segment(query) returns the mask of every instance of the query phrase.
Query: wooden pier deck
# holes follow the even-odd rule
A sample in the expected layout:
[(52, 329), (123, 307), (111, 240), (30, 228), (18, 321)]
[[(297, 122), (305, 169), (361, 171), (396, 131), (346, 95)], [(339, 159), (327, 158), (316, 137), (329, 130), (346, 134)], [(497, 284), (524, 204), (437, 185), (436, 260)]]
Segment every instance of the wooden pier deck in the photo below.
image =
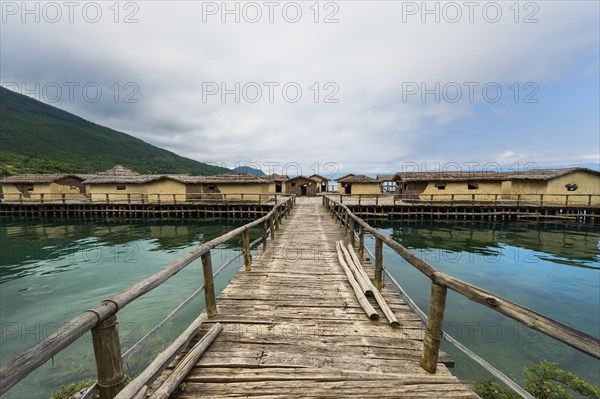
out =
[[(444, 364), (439, 364), (435, 375), (424, 371), (419, 364), (423, 346), (422, 339), (424, 331), (420, 320), (390, 287), (383, 288), (382, 293), (402, 326), (392, 329), (383, 316), (377, 321), (370, 321), (361, 308), (338, 261), (334, 243), (339, 240), (349, 241), (346, 234), (321, 204), (321, 199), (299, 198), (296, 206), (282, 224), (265, 252), (254, 256), (251, 272), (241, 269), (217, 299), (218, 315), (206, 321), (200, 334), (190, 343), (189, 348), (218, 321), (224, 329), (185, 378), (185, 390), (179, 390), (171, 397), (182, 398), (203, 398), (250, 397), (254, 398), (313, 397), (385, 397), (444, 398), (475, 397), (470, 389), (451, 374)], [(166, 377), (174, 367), (169, 367), (159, 381)], [(372, 267), (366, 266), (367, 271), (372, 275)]]

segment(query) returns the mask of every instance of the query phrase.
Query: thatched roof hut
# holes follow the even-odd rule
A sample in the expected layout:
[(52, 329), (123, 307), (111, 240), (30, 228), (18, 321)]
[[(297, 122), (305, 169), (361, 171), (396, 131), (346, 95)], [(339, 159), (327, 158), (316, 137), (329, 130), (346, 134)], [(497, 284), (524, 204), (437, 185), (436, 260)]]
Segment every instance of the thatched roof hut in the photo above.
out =
[(545, 181), (554, 179), (575, 172), (585, 172), (600, 175), (600, 172), (585, 168), (566, 168), (564, 169), (534, 169), (525, 171), (507, 172), (485, 171), (458, 172), (456, 171), (422, 172), (399, 172), (394, 176), (394, 180), (403, 182), (420, 181), (496, 181), (525, 180), (541, 180)]
[(282, 175), (274, 173), (273, 174), (262, 176), (260, 177), (268, 181), (273, 182), (284, 182), (290, 179), (289, 178), (287, 175)]

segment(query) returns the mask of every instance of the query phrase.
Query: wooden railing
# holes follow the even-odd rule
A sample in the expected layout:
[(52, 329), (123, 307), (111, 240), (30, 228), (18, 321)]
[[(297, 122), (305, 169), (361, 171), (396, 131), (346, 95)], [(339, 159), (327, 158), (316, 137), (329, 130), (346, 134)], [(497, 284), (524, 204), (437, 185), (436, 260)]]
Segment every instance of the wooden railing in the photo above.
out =
[(533, 205), (574, 206), (600, 206), (600, 194), (510, 194), (488, 193), (450, 194), (402, 194), (398, 195), (388, 194), (328, 194), (339, 199), (340, 203), (363, 205), (396, 205), (404, 203), (419, 204), (441, 203), (444, 204), (466, 204), (489, 205), (514, 205), (518, 206)]
[(283, 202), (278, 204), (266, 215), (252, 222), (233, 230), (198, 247), (170, 264), (160, 271), (130, 287), (118, 294), (85, 311), (62, 326), (59, 330), (0, 366), (0, 396), (36, 369), (91, 330), (97, 368), (98, 388), (101, 399), (111, 399), (126, 385), (117, 326), (117, 312), (141, 296), (158, 287), (195, 260), (201, 259), (203, 269), (206, 310), (208, 318), (217, 315), (217, 305), (213, 278), (211, 250), (239, 235), (242, 236), (245, 270), (250, 270), (252, 262), (249, 239), (249, 229), (262, 225), (263, 249), (266, 245), (269, 232), (272, 240), (282, 218), (288, 215), (295, 203), (295, 196), (290, 196)]
[(439, 271), (396, 241), (371, 226), (360, 218), (353, 214), (347, 206), (324, 195), (323, 203), (331, 213), (351, 235), (350, 238), (353, 245), (355, 244), (354, 230), (357, 225), (359, 241), (358, 250), (359, 254), (364, 254), (364, 235), (367, 231), (375, 237), (375, 257), (374, 274), (375, 286), (379, 288), (382, 284), (383, 262), (382, 247), (384, 243), (432, 281), (430, 302), (428, 316), (424, 338), (424, 347), (421, 359), (421, 365), (427, 372), (435, 373), (439, 351), (447, 290), (449, 289), (471, 300), (494, 310), (530, 328), (553, 338), (595, 358), (600, 360), (600, 341), (596, 338), (586, 334), (520, 305), (475, 286)]
[(0, 203), (38, 204), (53, 203), (76, 203), (121, 204), (182, 204), (214, 202), (251, 202), (260, 204), (271, 201), (278, 202), (278, 199), (286, 198), (290, 196), (285, 194), (265, 193), (193, 193), (177, 194), (155, 193), (89, 193), (85, 194), (69, 193), (32, 193), (27, 194), (17, 193), (5, 193), (0, 196)]

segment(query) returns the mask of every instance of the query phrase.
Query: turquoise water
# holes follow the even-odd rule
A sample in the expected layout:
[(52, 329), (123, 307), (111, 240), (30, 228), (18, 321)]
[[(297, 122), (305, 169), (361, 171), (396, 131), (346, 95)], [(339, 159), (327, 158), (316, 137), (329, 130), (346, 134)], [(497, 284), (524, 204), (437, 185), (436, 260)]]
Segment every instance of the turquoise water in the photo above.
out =
[[(370, 223), (410, 249), (439, 270), (525, 306), (595, 337), (600, 337), (600, 229), (584, 225), (555, 225), (433, 222), (385, 222), (371, 221)], [(600, 362), (561, 343), (529, 329), (492, 310), (468, 300), (449, 290), (443, 329), (499, 369), (513, 378), (523, 379), (522, 369), (530, 362), (549, 361), (558, 362), (561, 367), (600, 387)], [(391, 250), (384, 245), (384, 265), (421, 308), (427, 312), (431, 281), (415, 269)], [(448, 343), (443, 343), (443, 349), (457, 361), (453, 373), (462, 379), (470, 382), (490, 377), (484, 370)], [(372, 252), (375, 245), (371, 236), (365, 240)]]
[[(0, 361), (5, 361), (56, 331), (59, 326), (91, 307), (161, 269), (196, 246), (215, 238), (244, 223), (240, 221), (83, 221), (75, 220), (53, 221), (0, 221), (0, 298), (1, 332)], [(120, 337), (124, 351), (140, 339), (203, 283), (201, 262), (197, 260), (159, 287), (130, 304), (118, 313)], [(3, 396), (7, 398), (48, 398), (55, 387), (95, 376), (95, 367), (90, 333), (89, 333), (45, 364)], [(133, 356), (126, 365), (128, 373), (134, 373), (144, 367), (151, 355), (161, 351), (198, 316), (204, 307), (203, 295), (199, 296), (156, 337), (152, 339), (146, 349)], [(213, 267), (215, 271), (228, 259), (241, 253), (239, 237), (213, 250)], [(243, 261), (239, 259), (215, 280), (217, 291), (222, 290)], [(261, 231), (251, 231), (251, 239), (258, 237)]]
[[(245, 222), (220, 220), (182, 221), (12, 221), (0, 220), (0, 320), (1, 330), (0, 361), (4, 362), (55, 331), (61, 325), (90, 307), (157, 271), (198, 245), (223, 234)], [(528, 224), (448, 223), (371, 222), (414, 251), (440, 270), (524, 305), (597, 337), (600, 333), (600, 230), (586, 226), (557, 226)], [(532, 332), (501, 315), (450, 292), (445, 319), (446, 330), (507, 374), (520, 379), (527, 361), (551, 360), (599, 386), (600, 367), (597, 361), (553, 340)], [(132, 303), (118, 313), (122, 348), (128, 349), (202, 284), (201, 262), (196, 261), (158, 288)], [(5, 395), (6, 398), (48, 398), (55, 387), (94, 376), (95, 368), (90, 335), (88, 334), (45, 364)], [(132, 357), (125, 367), (128, 374), (134, 374), (185, 329), (205, 306), (201, 296), (195, 300), (141, 352)], [(427, 309), (430, 281), (384, 246), (384, 264), (423, 309)], [(443, 349), (455, 358), (457, 365), (453, 372), (462, 379), (471, 381), (488, 376), (479, 367), (445, 344)], [(239, 237), (213, 251), (213, 270), (241, 251)], [(217, 292), (222, 289), (242, 263), (241, 258), (216, 279)], [(257, 229), (251, 232), (251, 239), (258, 237), (261, 232)], [(367, 236), (366, 243), (373, 250), (373, 240)]]

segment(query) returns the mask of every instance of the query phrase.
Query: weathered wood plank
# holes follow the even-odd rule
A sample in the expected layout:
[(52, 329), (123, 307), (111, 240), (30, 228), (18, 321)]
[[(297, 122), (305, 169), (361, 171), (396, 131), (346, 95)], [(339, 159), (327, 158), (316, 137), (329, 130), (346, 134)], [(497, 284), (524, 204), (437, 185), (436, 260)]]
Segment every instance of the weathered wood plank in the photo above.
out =
[[(182, 358), (215, 323), (220, 323), (224, 329), (183, 380), (187, 386), (186, 391), (174, 393), (172, 397), (194, 399), (202, 397), (302, 398), (385, 397), (444, 397), (453, 398), (474, 397), (469, 388), (453, 377), (444, 364), (452, 361), (441, 354), (436, 374), (430, 374), (419, 365), (423, 347), (424, 327), (422, 321), (390, 287), (381, 288), (380, 293), (402, 328), (390, 328), (387, 319), (370, 320), (365, 314), (345, 271), (340, 265), (335, 243), (341, 240), (346, 248), (350, 241), (343, 226), (338, 226), (320, 203), (299, 197), (298, 204), (287, 217), (277, 224), (277, 234), (264, 251), (253, 255), (251, 270), (240, 270), (217, 299), (219, 313), (203, 323), (199, 333), (182, 353)], [(367, 273), (374, 274), (374, 270), (366, 259), (364, 278), (373, 286)], [(370, 307), (377, 306), (376, 298), (365, 298)], [(177, 367), (177, 360), (165, 372), (165, 376)], [(356, 275), (348, 269), (350, 276)]]

